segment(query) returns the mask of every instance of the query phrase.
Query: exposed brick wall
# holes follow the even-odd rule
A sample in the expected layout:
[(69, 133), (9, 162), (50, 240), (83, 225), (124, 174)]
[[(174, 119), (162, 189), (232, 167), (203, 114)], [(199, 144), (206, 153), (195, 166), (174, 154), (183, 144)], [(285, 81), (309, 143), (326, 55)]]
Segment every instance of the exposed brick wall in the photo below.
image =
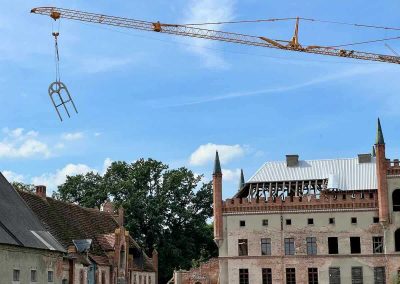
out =
[[(289, 197), (284, 200), (278, 198), (274, 200), (270, 199), (267, 200), (257, 199), (250, 201), (246, 198), (241, 198), (227, 199), (223, 204), (223, 213), (236, 212), (274, 211), (291, 210), (304, 210), (327, 209), (341, 209), (374, 208), (378, 208), (378, 199), (375, 191), (365, 192), (363, 197), (363, 199), (360, 192), (354, 193), (351, 192), (337, 193), (336, 196), (332, 194), (327, 195), (323, 195), (318, 199), (313, 195), (302, 197)], [(345, 199), (342, 197), (345, 195)], [(371, 192), (372, 196), (369, 195)]]
[(174, 273), (179, 274), (178, 281), (175, 280), (175, 284), (218, 284), (219, 268), (219, 263), (218, 259), (214, 258), (205, 263), (201, 264), (198, 268), (194, 268), (189, 271), (179, 271)]

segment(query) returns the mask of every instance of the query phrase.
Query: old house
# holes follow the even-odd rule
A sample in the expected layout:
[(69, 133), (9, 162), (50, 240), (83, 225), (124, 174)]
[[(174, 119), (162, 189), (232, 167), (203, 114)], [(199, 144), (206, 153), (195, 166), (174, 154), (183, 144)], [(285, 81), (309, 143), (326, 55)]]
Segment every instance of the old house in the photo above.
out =
[(103, 212), (97, 209), (87, 208), (53, 199), (46, 196), (46, 187), (38, 186), (35, 193), (19, 191), (20, 196), (38, 217), (43, 225), (58, 241), (66, 252), (63, 270), (63, 283), (76, 284), (121, 284), (125, 283), (136, 284), (157, 284), (158, 255), (155, 250), (151, 259), (148, 257), (139, 246), (124, 226), (124, 212), (121, 208), (115, 213), (111, 203), (105, 204)]
[(0, 283), (11, 283), (15, 284), (30, 283), (61, 283), (62, 279), (63, 265), (63, 258), (65, 250), (61, 244), (44, 228), (39, 220), (28, 207), (16, 191), (0, 172)]
[[(354, 158), (319, 160), (301, 160), (298, 155), (288, 155), (284, 161), (265, 163), (246, 183), (241, 182), (237, 194), (230, 199), (222, 200), (222, 172), (217, 152), (213, 176), (214, 218), (214, 239), (219, 248), (219, 284), (276, 283), (325, 283), (338, 284), (359, 283), (372, 284), (397, 283), (400, 267), (400, 161), (386, 158), (384, 138), (379, 120), (377, 138), (371, 154), (361, 154)], [(204, 283), (199, 279), (198, 284)]]

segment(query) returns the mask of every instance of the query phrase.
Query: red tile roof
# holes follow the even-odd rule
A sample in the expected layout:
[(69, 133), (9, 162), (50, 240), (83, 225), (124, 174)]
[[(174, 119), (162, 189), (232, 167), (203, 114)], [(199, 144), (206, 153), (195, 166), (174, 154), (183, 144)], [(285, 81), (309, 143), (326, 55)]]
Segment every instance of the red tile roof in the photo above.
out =
[[(115, 229), (119, 228), (119, 225), (111, 213), (106, 212), (95, 209), (82, 207), (78, 205), (57, 200), (49, 197), (43, 198), (33, 193), (22, 191), (17, 191), (40, 220), (44, 226), (66, 249), (73, 244), (72, 240), (83, 239), (93, 239), (90, 255), (94, 261), (98, 260), (104, 262), (103, 258), (96, 257), (107, 257), (106, 251), (114, 251), (115, 237)], [(143, 270), (150, 271), (155, 271), (150, 259), (141, 249), (132, 237), (130, 237), (130, 249), (136, 252), (135, 262), (140, 263), (139, 267)]]

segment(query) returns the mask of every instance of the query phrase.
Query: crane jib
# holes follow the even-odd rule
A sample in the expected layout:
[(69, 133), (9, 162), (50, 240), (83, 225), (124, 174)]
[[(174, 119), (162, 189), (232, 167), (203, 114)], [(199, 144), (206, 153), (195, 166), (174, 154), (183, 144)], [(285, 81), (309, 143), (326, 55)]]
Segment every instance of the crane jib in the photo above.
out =
[(39, 14), (49, 16), (55, 20), (62, 18), (86, 22), (140, 30), (151, 31), (175, 35), (200, 38), (233, 43), (247, 45), (279, 49), (289, 51), (300, 52), (323, 55), (381, 62), (400, 64), (400, 56), (395, 56), (359, 51), (320, 46), (314, 46), (302, 47), (298, 42), (297, 33), (299, 17), (297, 20), (295, 34), (291, 41), (275, 40), (260, 36), (255, 36), (237, 33), (215, 30), (199, 28), (188, 25), (166, 24), (158, 22), (152, 22), (112, 16), (54, 7), (39, 7), (31, 9), (31, 13)]

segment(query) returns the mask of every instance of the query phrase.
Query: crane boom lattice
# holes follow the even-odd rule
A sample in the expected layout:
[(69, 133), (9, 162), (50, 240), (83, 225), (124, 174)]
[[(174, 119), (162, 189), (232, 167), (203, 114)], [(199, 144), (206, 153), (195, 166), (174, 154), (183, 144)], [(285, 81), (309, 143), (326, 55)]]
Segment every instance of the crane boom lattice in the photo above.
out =
[(182, 36), (200, 38), (218, 41), (229, 42), (239, 44), (279, 49), (289, 51), (301, 52), (331, 56), (342, 57), (364, 60), (383, 62), (389, 63), (400, 64), (400, 56), (388, 55), (359, 51), (334, 48), (314, 45), (312, 46), (302, 47), (298, 42), (297, 33), (291, 41), (279, 40), (275, 40), (262, 36), (255, 36), (238, 33), (199, 28), (194, 26), (174, 24), (166, 24), (158, 22), (152, 22), (112, 16), (54, 7), (39, 7), (31, 10), (32, 13), (50, 16), (55, 20), (62, 18), (86, 22), (140, 30), (156, 32)]

